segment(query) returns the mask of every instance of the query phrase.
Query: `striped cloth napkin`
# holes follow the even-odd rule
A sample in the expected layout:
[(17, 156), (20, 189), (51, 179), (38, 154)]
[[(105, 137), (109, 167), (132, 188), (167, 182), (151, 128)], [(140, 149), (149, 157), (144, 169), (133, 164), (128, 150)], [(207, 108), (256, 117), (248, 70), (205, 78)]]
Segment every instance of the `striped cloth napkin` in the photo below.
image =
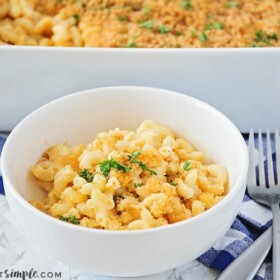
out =
[[(223, 238), (216, 243), (213, 247), (197, 259), (206, 266), (212, 268), (222, 271), (249, 246), (272, 224), (272, 215), (269, 209), (256, 203), (246, 194), (245, 194), (241, 208), (239, 213), (231, 227)], [(254, 280), (272, 280), (272, 272), (271, 255), (270, 253), (254, 278)], [(1, 151), (5, 141), (5, 138), (0, 136), (0, 157), (1, 155)], [(4, 194), (2, 178), (0, 175), (0, 194)], [(245, 140), (248, 141), (248, 134), (243, 134)]]

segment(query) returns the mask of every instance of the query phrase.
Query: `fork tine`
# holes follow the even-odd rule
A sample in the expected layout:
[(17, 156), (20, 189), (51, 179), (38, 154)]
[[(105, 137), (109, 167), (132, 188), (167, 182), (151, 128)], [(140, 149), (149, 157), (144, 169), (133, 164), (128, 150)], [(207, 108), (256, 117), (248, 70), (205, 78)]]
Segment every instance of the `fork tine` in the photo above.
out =
[(280, 184), (280, 143), (279, 130), (277, 127), (275, 130), (275, 135), (276, 151), (276, 170), (277, 180), (277, 184)]
[(269, 187), (274, 186), (275, 186), (275, 182), (273, 166), (272, 155), (271, 140), (270, 135), (270, 131), (271, 130), (267, 129), (266, 138), (267, 136), (267, 156), (268, 174), (268, 183)]
[(263, 151), (263, 147), (262, 134), (261, 129), (259, 129), (258, 138), (259, 148), (258, 146), (259, 154), (258, 160), (259, 162), (259, 184), (260, 186), (264, 186), (266, 185), (265, 181), (264, 160)]
[(249, 158), (249, 167), (247, 181), (247, 185), (249, 186), (256, 185), (256, 174), (254, 158), (254, 147), (255, 149), (254, 142), (254, 132), (252, 127), (250, 130), (248, 146)]

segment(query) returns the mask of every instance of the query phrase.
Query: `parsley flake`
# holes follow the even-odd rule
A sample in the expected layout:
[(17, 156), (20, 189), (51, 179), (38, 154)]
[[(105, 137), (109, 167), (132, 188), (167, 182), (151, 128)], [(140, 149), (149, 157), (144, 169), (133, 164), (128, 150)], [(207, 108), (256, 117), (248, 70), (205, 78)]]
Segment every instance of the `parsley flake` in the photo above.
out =
[(143, 28), (149, 29), (153, 29), (154, 24), (153, 21), (154, 20), (147, 20), (149, 21), (145, 21), (141, 23), (140, 22), (140, 27)]
[(249, 46), (253, 48), (257, 48), (262, 47), (260, 45), (255, 42), (250, 42)]
[(277, 41), (278, 39), (278, 38), (277, 34), (273, 33), (275, 34), (268, 35), (266, 36), (268, 40), (273, 40)]
[(126, 173), (129, 172), (130, 172), (131, 168), (128, 166), (126, 166), (116, 161), (115, 159), (111, 158), (109, 160), (105, 160), (103, 161), (99, 164), (101, 172), (103, 173), (104, 177), (107, 177), (110, 172), (111, 169), (113, 168), (119, 171), (121, 170)]
[(191, 30), (191, 37), (194, 38), (197, 36), (196, 32), (193, 30)]
[(264, 35), (262, 31), (260, 30), (256, 31), (255, 33), (256, 39), (255, 37), (256, 42), (260, 42), (263, 41), (264, 37)]
[(213, 29), (213, 25), (210, 23), (208, 23), (206, 24), (204, 29), (207, 30), (212, 30)]
[(165, 34), (170, 32), (170, 28), (169, 27), (165, 25), (161, 25), (161, 27), (160, 25), (158, 29), (160, 33)]
[(180, 31), (176, 31), (175, 34), (176, 36), (180, 36), (184, 34)]
[(148, 7), (144, 7), (142, 10), (145, 15), (150, 15), (151, 11), (152, 10)]
[(202, 42), (205, 42), (209, 39), (206, 33), (205, 32), (201, 32), (199, 36), (199, 40)]
[(144, 185), (143, 183), (134, 183), (134, 187), (136, 188), (140, 187)]
[(238, 7), (238, 3), (230, 1), (228, 2), (227, 3), (227, 7), (230, 8)]
[(129, 42), (126, 46), (126, 48), (137, 48), (137, 44), (133, 41)]
[(222, 23), (221, 22), (217, 22), (213, 25), (214, 29), (220, 30), (224, 29), (224, 27)]
[(80, 222), (75, 216), (63, 217), (65, 216), (61, 216), (58, 218), (62, 221), (68, 222), (74, 224), (80, 224)]
[(129, 19), (125, 16), (120, 16), (119, 19), (120, 21), (127, 22), (128, 20)]
[(80, 20), (80, 16), (78, 14), (74, 14), (72, 17), (75, 19), (76, 23), (74, 24), (78, 24), (78, 23)]
[(139, 165), (142, 169), (147, 171), (151, 174), (149, 175), (156, 175), (158, 174), (154, 171), (150, 169), (142, 162), (138, 160), (137, 159), (138, 156), (142, 154), (140, 153), (142, 152), (136, 151), (134, 152), (130, 155), (128, 155), (129, 160), (131, 163), (135, 163)]
[(256, 31), (255, 36), (255, 41), (258, 42), (262, 42), (268, 45), (272, 44), (271, 43), (270, 40), (274, 40), (277, 41), (278, 39), (278, 38), (277, 34), (273, 33), (275, 34), (264, 34), (266, 33), (261, 30), (257, 30), (259, 31)]
[(186, 171), (188, 171), (192, 169), (191, 167), (191, 163), (189, 161), (185, 161), (183, 165), (183, 169)]
[(209, 23), (208, 22), (205, 26), (205, 30), (207, 30), (205, 31), (215, 29), (218, 30), (222, 30), (224, 27), (222, 23), (221, 22), (217, 22), (213, 24)]
[(94, 177), (92, 173), (87, 169), (82, 169), (84, 170), (81, 170), (79, 174), (80, 176), (81, 177), (85, 179), (88, 183), (92, 182)]
[(169, 184), (173, 186), (177, 186), (178, 184), (172, 181), (170, 181)]
[(181, 4), (182, 8), (185, 10), (189, 10), (191, 7), (191, 1), (189, 0), (184, 0), (186, 1), (182, 1)]

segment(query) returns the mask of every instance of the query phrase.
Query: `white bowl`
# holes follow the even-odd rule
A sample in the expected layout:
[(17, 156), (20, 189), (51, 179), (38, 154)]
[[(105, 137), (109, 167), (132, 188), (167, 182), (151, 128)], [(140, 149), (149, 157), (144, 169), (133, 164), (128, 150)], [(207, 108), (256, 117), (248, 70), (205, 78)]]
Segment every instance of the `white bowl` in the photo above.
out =
[[(229, 119), (212, 107), (194, 98), (161, 89), (136, 87), (112, 87), (85, 91), (56, 100), (40, 108), (25, 118), (11, 133), (7, 140), (2, 153), (2, 171), (6, 195), (11, 209), (17, 221), (28, 237), (50, 256), (73, 267), (103, 275), (125, 277), (140, 276), (158, 273), (178, 266), (193, 260), (210, 248), (214, 243), (226, 233), (236, 216), (244, 195), (248, 163), (248, 157), (245, 143), (239, 131)], [(29, 204), (27, 200), (43, 198), (44, 192), (34, 185), (27, 171), (38, 159), (44, 150), (50, 146), (67, 140), (69, 144), (88, 143), (94, 139), (97, 133), (118, 127), (122, 129), (134, 129), (145, 119), (151, 119), (170, 127), (175, 133), (188, 139), (211, 159), (227, 167), (230, 180), (230, 192), (221, 202), (201, 215), (182, 222), (154, 229), (131, 231), (106, 231), (81, 227), (62, 222), (41, 212)]]

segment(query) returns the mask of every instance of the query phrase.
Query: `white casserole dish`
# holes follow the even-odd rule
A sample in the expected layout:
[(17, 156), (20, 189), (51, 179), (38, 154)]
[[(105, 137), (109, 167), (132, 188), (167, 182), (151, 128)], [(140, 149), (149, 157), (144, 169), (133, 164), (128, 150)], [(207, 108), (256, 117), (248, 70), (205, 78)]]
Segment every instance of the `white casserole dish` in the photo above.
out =
[(280, 48), (216, 49), (105, 49), (9, 46), (0, 46), (0, 131), (9, 131), (26, 115), (40, 106), (54, 99), (68, 94), (77, 91), (104, 86), (131, 85), (157, 87), (181, 92), (203, 100), (216, 107), (228, 116), (238, 127), (242, 131), (247, 131), (250, 126), (261, 127), (269, 126), (272, 128), (278, 125), (280, 115), (278, 108), (280, 101)]

